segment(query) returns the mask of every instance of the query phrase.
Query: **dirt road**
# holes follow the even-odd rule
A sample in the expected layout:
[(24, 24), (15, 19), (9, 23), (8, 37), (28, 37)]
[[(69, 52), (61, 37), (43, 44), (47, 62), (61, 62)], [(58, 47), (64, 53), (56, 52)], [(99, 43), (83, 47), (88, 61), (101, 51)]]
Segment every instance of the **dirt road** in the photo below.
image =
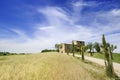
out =
[[(104, 60), (96, 58), (85, 56), (85, 60), (86, 59), (93, 62), (103, 66), (105, 66), (104, 61)], [(114, 69), (118, 76), (119, 75), (120, 77), (120, 64), (118, 63), (113, 62)], [(76, 55), (78, 54), (74, 55), (77, 57), (81, 57), (81, 55)]]

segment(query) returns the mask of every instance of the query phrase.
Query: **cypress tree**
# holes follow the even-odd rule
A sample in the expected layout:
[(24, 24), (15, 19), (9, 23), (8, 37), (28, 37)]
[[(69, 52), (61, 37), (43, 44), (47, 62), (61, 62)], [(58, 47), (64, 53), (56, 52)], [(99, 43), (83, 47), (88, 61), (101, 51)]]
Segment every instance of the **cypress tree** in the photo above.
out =
[(106, 74), (110, 77), (114, 77), (114, 72), (113, 65), (111, 57), (111, 53), (110, 46), (107, 45), (104, 34), (102, 36), (102, 43), (103, 49), (104, 59), (106, 71)]

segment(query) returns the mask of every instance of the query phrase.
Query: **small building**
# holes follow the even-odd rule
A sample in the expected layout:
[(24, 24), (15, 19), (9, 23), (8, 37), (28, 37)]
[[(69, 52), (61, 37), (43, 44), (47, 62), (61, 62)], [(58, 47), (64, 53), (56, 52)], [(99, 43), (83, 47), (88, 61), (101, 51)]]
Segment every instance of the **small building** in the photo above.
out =
[(85, 45), (84, 41), (80, 41), (74, 40), (73, 39), (72, 44), (77, 46), (80, 47)]
[(74, 45), (80, 47), (85, 45), (84, 41), (80, 41), (74, 40), (73, 39), (72, 44), (61, 43), (59, 47), (59, 53), (69, 53), (71, 50), (71, 46)]
[(69, 53), (70, 48), (71, 44), (62, 43), (59, 47), (59, 53)]

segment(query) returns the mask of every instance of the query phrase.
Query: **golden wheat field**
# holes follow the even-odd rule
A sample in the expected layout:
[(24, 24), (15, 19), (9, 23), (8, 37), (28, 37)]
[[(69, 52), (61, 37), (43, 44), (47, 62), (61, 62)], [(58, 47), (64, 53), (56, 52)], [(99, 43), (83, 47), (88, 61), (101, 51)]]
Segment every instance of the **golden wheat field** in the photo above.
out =
[(24, 55), (20, 55), (4, 56), (0, 56), (0, 80), (109, 80), (108, 76), (107, 78), (102, 67), (98, 67), (91, 63), (87, 62), (82, 62), (81, 60), (71, 56), (65, 55), (67, 54), (51, 53), (45, 53), (43, 54), (38, 54)]

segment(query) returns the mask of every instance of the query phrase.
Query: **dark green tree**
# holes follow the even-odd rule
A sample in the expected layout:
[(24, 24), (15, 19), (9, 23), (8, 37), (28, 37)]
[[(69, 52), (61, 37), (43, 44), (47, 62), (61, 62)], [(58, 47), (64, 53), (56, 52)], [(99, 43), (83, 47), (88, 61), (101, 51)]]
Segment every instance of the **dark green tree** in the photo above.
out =
[(90, 55), (93, 56), (92, 52), (93, 48), (93, 46), (92, 42), (89, 42), (87, 45), (87, 49), (89, 49)]
[(111, 46), (110, 44), (110, 46), (112, 54), (114, 50), (117, 49), (117, 46), (112, 44)]
[(117, 49), (117, 46), (109, 43), (107, 43), (107, 47), (110, 47), (111, 55), (112, 60), (113, 58), (112, 54), (115, 49)]
[(95, 42), (94, 45), (95, 50), (98, 52), (102, 51), (100, 49), (100, 44), (97, 42)]
[(111, 57), (111, 52), (110, 48), (106, 42), (105, 37), (106, 36), (102, 35), (102, 45), (104, 57), (105, 66), (106, 70), (106, 74), (110, 77), (114, 77), (114, 72), (113, 65)]
[(60, 44), (55, 44), (56, 51), (59, 52), (59, 50)]

